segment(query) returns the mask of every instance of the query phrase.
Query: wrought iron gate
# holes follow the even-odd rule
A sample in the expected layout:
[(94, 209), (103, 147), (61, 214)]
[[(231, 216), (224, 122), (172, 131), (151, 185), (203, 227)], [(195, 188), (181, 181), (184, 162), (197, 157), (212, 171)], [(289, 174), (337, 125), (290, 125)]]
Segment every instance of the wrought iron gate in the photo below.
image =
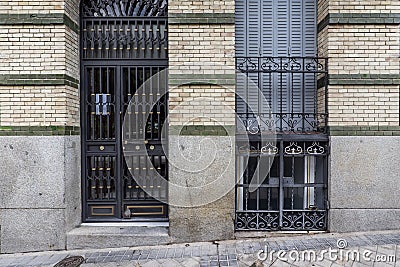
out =
[[(83, 0), (82, 4), (81, 35), (81, 113), (82, 135), (82, 169), (83, 221), (114, 221), (130, 219), (139, 220), (168, 220), (168, 207), (165, 203), (168, 197), (166, 185), (153, 182), (150, 170), (155, 170), (166, 179), (168, 179), (167, 160), (162, 147), (161, 129), (166, 126), (164, 122), (167, 116), (167, 96), (163, 96), (152, 109), (148, 118), (143, 118), (145, 112), (140, 112), (153, 92), (144, 91), (140, 102), (133, 103), (134, 112), (129, 104), (134, 95), (148, 79), (161, 79), (156, 81), (166, 88), (166, 80), (154, 75), (168, 67), (167, 0)], [(133, 157), (129, 157), (128, 165), (123, 154), (123, 134), (139, 134), (143, 136), (143, 149)], [(124, 116), (138, 123), (135, 129), (128, 128), (129, 133), (123, 133), (122, 128)], [(146, 185), (138, 184), (136, 178), (144, 176), (147, 180)], [(157, 200), (149, 195), (143, 187), (151, 188), (151, 196), (157, 196)], [(145, 156), (151, 158), (151, 166), (144, 160)]]

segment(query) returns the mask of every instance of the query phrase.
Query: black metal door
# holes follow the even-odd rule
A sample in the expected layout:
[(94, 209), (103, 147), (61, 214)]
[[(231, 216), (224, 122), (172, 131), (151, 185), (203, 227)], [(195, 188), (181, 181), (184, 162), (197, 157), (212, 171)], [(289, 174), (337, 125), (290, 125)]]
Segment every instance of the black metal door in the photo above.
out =
[[(138, 112), (153, 95), (154, 90), (141, 92), (141, 101), (131, 102), (138, 90), (150, 79), (158, 79), (159, 87), (166, 88), (166, 79), (160, 79), (156, 74), (166, 69), (168, 65), (167, 36), (166, 0), (152, 1), (123, 0), (118, 1), (94, 0), (85, 0), (82, 4), (81, 37), (81, 114), (82, 136), (82, 173), (83, 221), (154, 220), (167, 220), (168, 215), (166, 183), (161, 183), (154, 177), (153, 169), (166, 180), (168, 179), (167, 162), (163, 148), (161, 134), (167, 114), (167, 96), (163, 96), (147, 113), (152, 115), (144, 117), (145, 112)], [(124, 149), (128, 144), (123, 143), (123, 136), (136, 133), (142, 135), (144, 141), (141, 149), (127, 157), (124, 156)], [(124, 118), (128, 123), (128, 128), (123, 128)], [(140, 177), (146, 177), (146, 183), (139, 181)], [(136, 128), (129, 126), (132, 121)], [(150, 163), (144, 159), (150, 158)]]

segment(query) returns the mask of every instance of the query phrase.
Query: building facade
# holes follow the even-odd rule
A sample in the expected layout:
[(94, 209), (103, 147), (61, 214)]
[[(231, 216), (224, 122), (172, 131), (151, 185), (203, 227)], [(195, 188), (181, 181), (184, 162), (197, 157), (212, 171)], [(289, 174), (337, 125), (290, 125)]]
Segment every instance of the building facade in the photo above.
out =
[(126, 0), (0, 1), (0, 153), (1, 157), (0, 212), (0, 253), (157, 244), (176, 242), (208, 241), (267, 234), (271, 232), (353, 231), (399, 229), (400, 201), (396, 194), (399, 190), (400, 110), (400, 6), (398, 1), (270, 0), (214, 0), (206, 1)]

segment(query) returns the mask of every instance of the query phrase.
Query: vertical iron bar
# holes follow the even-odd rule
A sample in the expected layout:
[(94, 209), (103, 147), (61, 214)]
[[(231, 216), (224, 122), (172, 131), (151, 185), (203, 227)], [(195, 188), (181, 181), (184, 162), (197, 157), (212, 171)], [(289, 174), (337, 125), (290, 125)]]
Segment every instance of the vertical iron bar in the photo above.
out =
[(153, 116), (153, 105), (154, 101), (153, 96), (153, 86), (152, 82), (153, 72), (153, 68), (154, 67), (150, 66), (150, 85), (148, 97), (149, 99), (149, 103), (151, 103), (151, 105), (149, 107), (150, 125), (150, 140), (153, 140), (154, 138), (154, 134), (155, 128)]
[(328, 60), (326, 57), (325, 62), (325, 133), (327, 133), (328, 127), (328, 92), (329, 75), (328, 72)]
[(283, 215), (284, 195), (283, 180), (284, 174), (284, 146), (283, 141), (279, 141), (280, 145), (279, 155), (280, 159), (280, 164), (279, 169), (280, 167), (279, 180), (279, 227), (282, 228), (283, 219)]
[(124, 167), (123, 160), (124, 162), (124, 157), (122, 151), (122, 143), (121, 139), (122, 133), (122, 127), (121, 123), (122, 113), (122, 102), (121, 97), (122, 93), (121, 84), (122, 77), (121, 72), (121, 66), (115, 66), (114, 83), (114, 88), (116, 97), (115, 98), (116, 106), (117, 106), (115, 111), (117, 120), (115, 124), (116, 124), (115, 128), (116, 134), (115, 133), (116, 147), (116, 161), (115, 166), (116, 164), (115, 176), (116, 200), (116, 204), (115, 213), (118, 218), (123, 218), (123, 206), (122, 208), (123, 203), (122, 190), (122, 184), (121, 178), (123, 173), (122, 171)]
[[(98, 104), (100, 108), (103, 108), (101, 97), (104, 92), (103, 84), (102, 77), (103, 79), (102, 74), (103, 68), (99, 68), (99, 100), (100, 100)], [(103, 118), (102, 111), (99, 111), (98, 117), (99, 119), (99, 139), (102, 140), (104, 139), (103, 134)]]
[(302, 61), (303, 70), (302, 75), (302, 88), (299, 89), (301, 90), (300, 93), (302, 98), (301, 111), (302, 129), (302, 133), (306, 132), (305, 129), (305, 114), (306, 110), (305, 103), (305, 95), (308, 88), (306, 88), (306, 81), (305, 83), (306, 76), (304, 67), (305, 65), (305, 58), (303, 58)]
[[(296, 157), (292, 156), (292, 164), (291, 173), (291, 177), (293, 180), (294, 183), (294, 179), (295, 163), (295, 158)], [(294, 207), (294, 187), (292, 187), (291, 190), (291, 208), (293, 211)]]
[[(280, 96), (280, 129), (278, 130), (283, 131), (283, 73), (281, 72), (279, 76), (280, 82), (279, 80)], [(282, 68), (283, 61), (282, 56), (280, 59), (280, 65)]]

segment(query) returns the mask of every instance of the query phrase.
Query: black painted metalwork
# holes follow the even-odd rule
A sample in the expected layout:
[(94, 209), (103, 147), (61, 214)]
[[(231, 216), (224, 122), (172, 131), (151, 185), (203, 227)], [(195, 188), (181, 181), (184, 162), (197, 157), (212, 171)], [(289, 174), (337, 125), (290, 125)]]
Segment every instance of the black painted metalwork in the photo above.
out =
[[(168, 176), (167, 161), (161, 139), (161, 134), (167, 115), (168, 99), (165, 95), (152, 108), (146, 101), (153, 98), (154, 89), (141, 92), (141, 101), (130, 103), (136, 92), (150, 79), (163, 88), (167, 86), (166, 79), (162, 79), (156, 74), (166, 69), (168, 65), (166, 1), (88, 0), (82, 2), (81, 39), (81, 112), (82, 134), (82, 173), (83, 221), (158, 220), (167, 220), (168, 208), (164, 201), (168, 199), (166, 183), (152, 181), (153, 169), (167, 180)], [(125, 146), (122, 142), (124, 134), (129, 135), (143, 135), (144, 144), (140, 144), (140, 149), (127, 157), (122, 154)], [(122, 128), (124, 117), (134, 122), (136, 128)], [(144, 108), (152, 115), (144, 117)], [(147, 179), (145, 183), (141, 182), (142, 176)], [(150, 163), (145, 161), (146, 156), (150, 158)], [(145, 190), (157, 198), (151, 197)]]
[(237, 77), (237, 84), (241, 93), (237, 100), (237, 116), (242, 120), (242, 124), (237, 124), (238, 133), (258, 134), (276, 131), (280, 133), (327, 133), (327, 121), (328, 117), (327, 102), (328, 70), (327, 58), (314, 57), (236, 57), (236, 69), (240, 73)]
[(168, 43), (167, 24), (167, 20), (156, 17), (148, 18), (127, 19), (113, 18), (87, 18), (82, 21), (82, 55), (83, 59), (151, 59), (165, 59), (167, 56)]
[[(238, 180), (236, 191), (236, 215), (235, 224), (236, 230), (266, 230), (270, 231), (279, 230), (327, 230), (327, 159), (329, 151), (328, 142), (304, 141), (292, 141), (281, 139), (276, 143), (272, 140), (249, 142), (237, 143), (237, 173), (242, 175)], [(261, 175), (260, 167), (267, 168), (260, 161), (268, 161), (271, 168), (266, 176)], [(250, 190), (251, 184), (255, 179), (260, 186), (254, 191)]]
[(150, 17), (160, 17), (167, 16), (167, 0), (84, 0), (83, 9), (82, 13), (84, 17)]
[[(311, 231), (327, 229), (327, 212), (328, 208), (327, 189), (327, 164), (329, 149), (327, 130), (328, 111), (327, 106), (327, 96), (328, 74), (327, 59), (314, 57), (238, 57), (236, 61), (237, 75), (237, 93), (236, 106), (239, 119), (237, 126), (237, 165), (236, 207), (235, 230), (244, 230), (274, 231), (281, 230), (304, 230)], [(258, 185), (256, 189), (250, 187), (254, 183)], [(270, 167), (269, 171), (262, 170)]]

